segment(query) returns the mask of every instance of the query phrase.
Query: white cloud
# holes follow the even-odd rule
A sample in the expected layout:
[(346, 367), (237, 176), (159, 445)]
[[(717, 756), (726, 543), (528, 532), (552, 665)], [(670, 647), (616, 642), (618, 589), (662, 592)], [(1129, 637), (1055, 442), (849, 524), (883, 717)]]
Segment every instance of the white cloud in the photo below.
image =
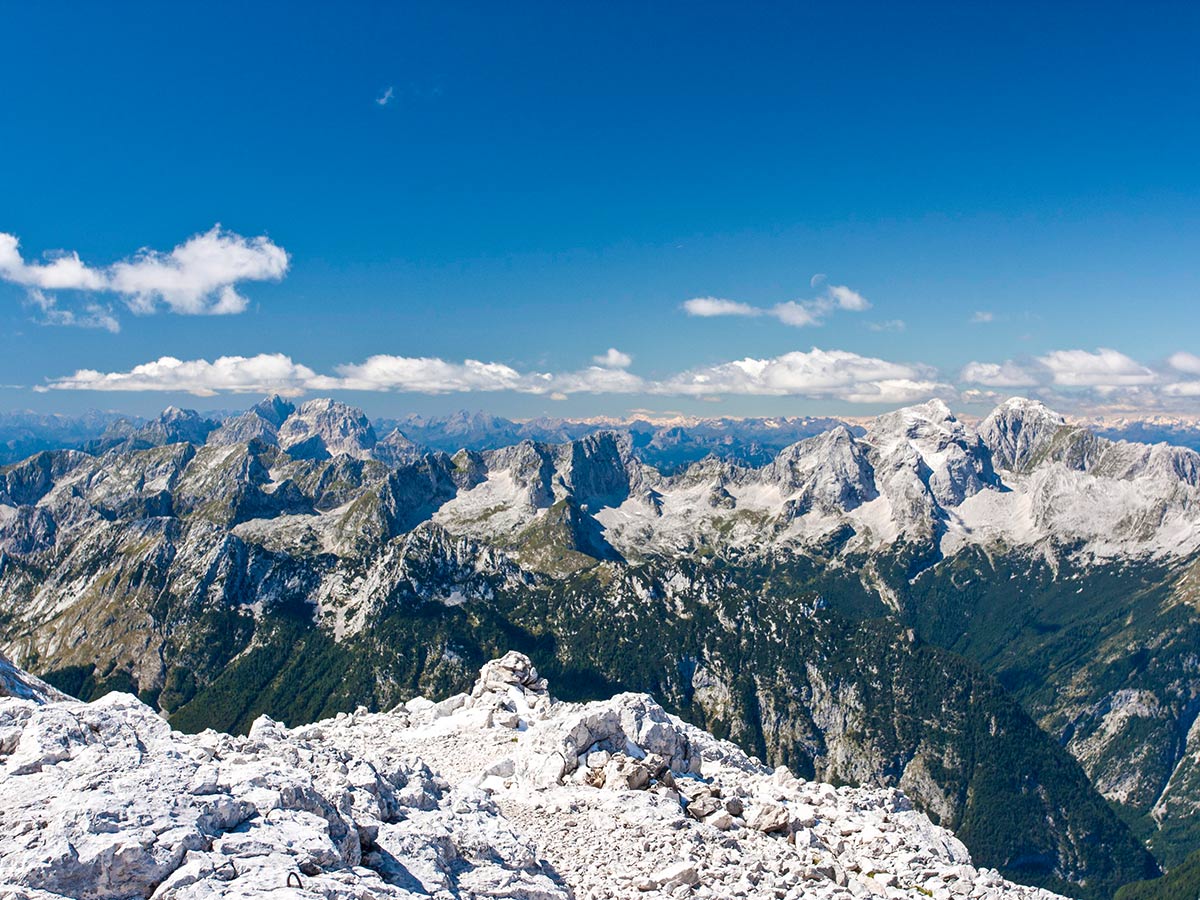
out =
[[(1190, 375), (1200, 375), (1200, 356), (1188, 352), (1180, 351), (1169, 357), (1167, 361), (1169, 367), (1178, 372)], [(1161, 389), (1166, 396), (1173, 398), (1187, 398), (1200, 397), (1200, 380), (1190, 380), (1168, 383)]]
[(180, 391), (207, 397), (217, 393), (280, 393), (294, 395), (310, 391), (348, 390), (414, 392), (432, 394), (505, 391), (550, 396), (580, 393), (677, 395), (707, 398), (728, 395), (797, 396), (877, 403), (905, 402), (948, 391), (928, 367), (893, 363), (848, 352), (815, 350), (765, 359), (747, 359), (689, 370), (662, 381), (648, 381), (619, 367), (593, 366), (577, 371), (557, 373), (523, 372), (505, 364), (467, 360), (459, 364), (432, 357), (373, 356), (361, 363), (336, 366), (336, 375), (321, 375), (281, 354), (184, 361), (167, 356), (124, 372), (103, 372), (87, 369), (52, 381), (40, 390), (145, 391)]
[(1172, 383), (1163, 386), (1162, 390), (1165, 395), (1174, 398), (1185, 398), (1200, 397), (1200, 380), (1178, 382)]
[(686, 300), (682, 306), (689, 315), (697, 317), (734, 316), (755, 316), (762, 315), (765, 311), (748, 304), (715, 297), (699, 297)]
[(1038, 357), (1037, 361), (1049, 371), (1055, 385), (1070, 387), (1090, 387), (1106, 389), (1154, 384), (1159, 378), (1153, 371), (1118, 351), (1106, 348), (1100, 348), (1093, 352), (1082, 350), (1060, 350)]
[(461, 364), (438, 359), (376, 355), (360, 364), (341, 365), (336, 368), (339, 378), (324, 381), (320, 387), (355, 390), (413, 392), (431, 394), (508, 391), (533, 395), (584, 393), (638, 393), (645, 390), (646, 382), (621, 368), (594, 365), (579, 371), (558, 373), (521, 372), (505, 364), (467, 360)]
[[(828, 285), (821, 296), (813, 299), (785, 301), (770, 307), (758, 307), (742, 302), (713, 297), (700, 297), (685, 301), (682, 307), (689, 315), (698, 317), (739, 316), (746, 317), (771, 316), (790, 327), (806, 327), (819, 325), (835, 310), (862, 311), (869, 309), (872, 305), (861, 294), (848, 287), (839, 285)], [(814, 275), (814, 287), (821, 282)]]
[(979, 405), (988, 404), (995, 406), (1009, 398), (1010, 394), (1005, 392), (990, 390), (967, 389), (961, 391), (959, 396), (964, 404)]
[(390, 103), (394, 96), (394, 87), (388, 86), (380, 96), (376, 98), (375, 102), (381, 106), (385, 106)]
[(902, 332), (906, 330), (907, 326), (905, 321), (901, 319), (894, 319), (885, 321), (871, 322), (866, 323), (866, 327), (870, 330), (876, 332)]
[(61, 289), (100, 290), (105, 287), (105, 279), (103, 274), (87, 267), (76, 253), (56, 253), (49, 262), (42, 264), (26, 263), (21, 256), (17, 237), (7, 233), (0, 233), (0, 279), (32, 289), (57, 290)]
[(549, 377), (556, 390), (561, 393), (621, 394), (634, 394), (646, 392), (649, 384), (640, 377), (622, 369), (602, 367), (589, 367), (576, 372), (560, 373)]
[[(93, 268), (84, 264), (77, 253), (60, 253), (44, 264), (26, 262), (21, 256), (17, 237), (0, 232), (0, 278), (31, 290), (66, 290), (90, 293), (115, 293), (136, 313), (151, 313), (162, 303), (172, 312), (184, 314), (231, 314), (243, 312), (249, 302), (235, 288), (240, 282), (280, 280), (290, 265), (287, 252), (264, 236), (248, 239), (217, 226), (182, 243), (166, 254), (145, 248), (129, 259), (104, 268)], [(92, 314), (85, 304), (83, 316), (57, 306), (60, 324), (84, 324)], [(35, 305), (44, 305), (34, 298)]]
[(1011, 360), (998, 364), (994, 363), (970, 362), (962, 370), (959, 377), (962, 382), (996, 388), (1020, 388), (1038, 385), (1041, 381), (1036, 373)]
[(1200, 356), (1187, 352), (1180, 351), (1169, 357), (1167, 361), (1170, 367), (1178, 371), (1195, 375), (1200, 375)]
[[(1018, 362), (1010, 360), (1000, 363), (971, 362), (960, 371), (958, 383), (1002, 390), (1022, 389), (1060, 408), (1097, 411), (1121, 409), (1142, 411), (1180, 409), (1180, 401), (1200, 397), (1200, 379), (1180, 379), (1180, 375), (1200, 374), (1200, 357), (1183, 351), (1168, 358), (1166, 367), (1151, 368), (1112, 348), (1100, 348), (1094, 351), (1077, 349), (1053, 351), (1031, 360)], [(970, 403), (993, 392), (963, 389), (960, 396)]]
[(173, 312), (187, 314), (227, 314), (243, 312), (247, 304), (246, 299), (237, 293), (234, 285), (242, 281), (280, 280), (286, 272), (289, 264), (288, 253), (264, 236), (249, 239), (222, 230), (218, 224), (204, 234), (196, 235), (166, 254), (144, 249), (131, 261), (117, 263), (110, 268), (110, 289), (125, 296), (129, 305), (137, 312), (152, 312), (159, 300)]
[(78, 311), (73, 309), (60, 307), (55, 297), (35, 288), (29, 291), (29, 303), (41, 311), (41, 318), (37, 320), (39, 324), (61, 326), (71, 326), (103, 329), (113, 333), (120, 332), (120, 326), (111, 309), (94, 302), (88, 302)]
[(808, 352), (797, 351), (766, 359), (748, 358), (718, 365), (690, 370), (653, 386), (651, 393), (702, 396), (727, 394), (831, 398), (854, 402), (905, 402), (948, 390), (949, 386), (939, 383), (929, 367), (894, 363), (845, 351), (826, 351), (816, 348)]
[(631, 355), (622, 352), (615, 348), (610, 347), (604, 354), (593, 357), (593, 361), (597, 364), (604, 367), (622, 369), (627, 368), (631, 365), (633, 360)]
[[(559, 399), (579, 394), (678, 397), (710, 401), (736, 396), (799, 397), (859, 404), (899, 405), (942, 395), (970, 403), (997, 402), (1017, 390), (1069, 409), (1112, 408), (1114, 403), (1144, 410), (1178, 408), (1200, 397), (1200, 379), (1188, 378), (1189, 367), (1200, 368), (1200, 357), (1178, 354), (1169, 361), (1184, 377), (1163, 375), (1114, 350), (1060, 350), (1030, 360), (968, 363), (957, 375), (958, 392), (930, 365), (890, 361), (843, 350), (796, 351), (765, 358), (750, 357), (691, 368), (656, 380), (630, 372), (631, 357), (611, 347), (591, 365), (571, 371), (527, 371), (505, 363), (380, 354), (320, 374), (280, 353), (183, 361), (169, 355), (126, 371), (104, 372), (86, 368), (48, 382), (36, 390), (145, 391), (187, 392), (205, 397), (223, 393), (279, 393), (293, 395), (316, 392), (359, 391), (433, 394), (510, 392)], [(49, 320), (71, 313), (56, 308), (53, 298), (40, 293), (42, 314)], [(91, 327), (107, 327), (103, 309), (92, 311), (98, 317)]]
[(864, 311), (870, 308), (871, 304), (859, 293), (845, 286), (831, 285), (827, 291), (828, 296), (840, 309), (852, 311)]
[(975, 311), (970, 320), (974, 324), (987, 324), (995, 321), (995, 316), (993, 312), (987, 311)]
[(432, 357), (404, 357), (389, 355), (374, 355), (361, 364), (349, 364), (336, 367), (339, 377), (336, 386), (345, 389), (370, 391), (387, 390), (436, 394), (470, 391), (499, 391), (508, 390), (526, 393), (544, 393), (550, 390), (549, 375), (523, 374), (505, 364), (468, 360), (460, 364)]
[(284, 354), (261, 354), (251, 357), (231, 356), (218, 358), (214, 361), (200, 360), (184, 361), (168, 356), (135, 367), (127, 372), (102, 372), (84, 368), (69, 376), (54, 380), (38, 390), (146, 391), (186, 392), (199, 396), (212, 396), (218, 393), (280, 393), (286, 395), (297, 395), (313, 388), (320, 388), (325, 380), (321, 379), (308, 367), (295, 363)]
[(767, 312), (784, 324), (794, 327), (806, 327), (820, 324), (823, 313), (808, 304), (794, 301), (787, 301), (776, 305)]

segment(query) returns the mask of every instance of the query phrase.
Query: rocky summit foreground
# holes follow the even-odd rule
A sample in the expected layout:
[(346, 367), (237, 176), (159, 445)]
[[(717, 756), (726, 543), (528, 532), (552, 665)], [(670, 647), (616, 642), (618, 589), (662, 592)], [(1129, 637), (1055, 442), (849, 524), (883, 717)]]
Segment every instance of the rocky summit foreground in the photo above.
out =
[(526, 656), (511, 653), (484, 666), (472, 691), (436, 703), (419, 697), (385, 713), (355, 712), (291, 730), (263, 716), (245, 738), (216, 732), (182, 735), (132, 695), (115, 693), (89, 704), (36, 696), (0, 698), (0, 898), (183, 898), (319, 896), (333, 898), (513, 898), (517, 900), (647, 897), (764, 898), (967, 897), (1054, 898), (1048, 891), (1008, 883), (993, 871), (973, 867), (962, 843), (912, 808), (902, 793), (891, 789), (851, 789), (798, 780), (782, 768), (773, 772), (731, 745), (668, 714), (647, 695), (625, 694), (587, 705), (556, 702)]

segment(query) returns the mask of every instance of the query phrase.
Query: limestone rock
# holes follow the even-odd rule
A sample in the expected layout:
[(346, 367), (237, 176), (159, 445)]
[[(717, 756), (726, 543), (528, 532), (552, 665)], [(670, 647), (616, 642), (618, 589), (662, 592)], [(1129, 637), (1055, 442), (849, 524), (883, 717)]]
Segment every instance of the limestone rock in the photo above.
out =
[[(974, 868), (962, 844), (887, 789), (834, 789), (760, 766), (735, 747), (668, 715), (649, 696), (630, 694), (584, 705), (555, 702), (527, 658), (513, 653), (484, 667), (476, 691), (438, 702), (417, 698), (388, 713), (358, 711), (293, 729), (262, 715), (244, 737), (214, 733), (180, 734), (130, 694), (112, 694), (91, 704), (59, 699), (0, 698), (0, 900), (61, 900), (65, 898), (185, 900), (307, 895), (338, 899), (452, 897), (468, 900), (551, 900), (630, 896), (838, 900), (907, 897), (913, 885), (937, 899), (1056, 900), (1050, 893), (1007, 883), (994, 872)], [(531, 705), (540, 709), (513, 730), (496, 726), (496, 701)]]

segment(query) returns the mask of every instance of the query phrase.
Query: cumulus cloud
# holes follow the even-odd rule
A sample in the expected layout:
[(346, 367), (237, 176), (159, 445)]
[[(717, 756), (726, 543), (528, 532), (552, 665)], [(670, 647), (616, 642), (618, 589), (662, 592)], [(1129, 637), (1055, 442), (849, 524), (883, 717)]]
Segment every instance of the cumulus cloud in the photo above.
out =
[(141, 250), (132, 260), (117, 263), (110, 268), (110, 289), (127, 298), (129, 305), (138, 312), (152, 312), (158, 302), (162, 302), (173, 312), (187, 314), (227, 314), (243, 312), (248, 301), (236, 291), (235, 284), (244, 281), (280, 280), (286, 272), (289, 264), (288, 253), (264, 236), (249, 239), (221, 229), (218, 224), (207, 232), (192, 237), (166, 254), (151, 250)]
[[(840, 285), (828, 285), (820, 296), (812, 299), (784, 301), (769, 307), (758, 307), (743, 302), (713, 297), (700, 297), (687, 300), (681, 305), (688, 315), (699, 317), (734, 316), (748, 317), (771, 316), (790, 327), (806, 327), (820, 325), (834, 311), (841, 310), (858, 312), (867, 310), (872, 306), (864, 296), (848, 287)], [(814, 288), (820, 281), (814, 280)]]
[(1112, 349), (1100, 348), (1093, 352), (1082, 350), (1060, 350), (1038, 357), (1037, 361), (1050, 373), (1054, 384), (1067, 387), (1111, 388), (1150, 385), (1158, 381), (1158, 376), (1151, 370), (1124, 354)]
[(522, 372), (505, 364), (467, 360), (462, 363), (449, 362), (438, 358), (377, 355), (360, 364), (351, 364), (335, 367), (339, 377), (335, 382), (325, 382), (326, 386), (353, 390), (410, 392), (433, 394), (506, 391), (538, 395), (582, 393), (638, 393), (645, 390), (646, 382), (621, 368), (605, 366), (592, 366), (579, 371), (558, 373), (538, 372)]
[[(633, 359), (615, 348), (610, 349), (579, 370), (553, 371), (526, 370), (506, 363), (379, 354), (320, 373), (279, 353), (189, 360), (166, 356), (125, 371), (104, 372), (86, 368), (48, 382), (36, 390), (145, 391), (187, 392), (205, 397), (223, 393), (279, 393), (293, 396), (314, 392), (359, 391), (431, 394), (510, 392), (559, 399), (578, 394), (683, 397), (706, 401), (735, 396), (798, 397), (855, 404), (900, 405), (939, 396), (973, 404), (996, 403), (1015, 392), (1038, 396), (1065, 409), (1112, 408), (1115, 401), (1144, 410), (1178, 408), (1200, 398), (1200, 378), (1187, 377), (1200, 366), (1200, 357), (1177, 353), (1159, 373), (1115, 350), (1060, 350), (1031, 359), (968, 363), (959, 373), (954, 387), (933, 367), (919, 363), (896, 362), (843, 350), (814, 349), (761, 358), (751, 357), (699, 366), (653, 380), (628, 371)], [(44, 316), (59, 314), (51, 298), (44, 298)], [(92, 327), (108, 327), (99, 321)]]
[(104, 274), (86, 266), (77, 253), (56, 252), (46, 264), (28, 263), (21, 257), (18, 237), (7, 233), (0, 233), (0, 279), (32, 289), (53, 290), (67, 289), (82, 290), (103, 290), (107, 284)]
[(538, 374), (523, 374), (508, 365), (470, 360), (460, 363), (449, 362), (435, 357), (405, 357), (390, 355), (374, 355), (361, 364), (349, 364), (336, 367), (339, 378), (337, 386), (345, 389), (370, 391), (391, 390), (435, 394), (472, 391), (515, 391), (525, 393), (545, 393), (552, 389), (549, 382), (551, 376)]
[[(285, 250), (263, 236), (248, 239), (218, 226), (192, 237), (166, 253), (144, 248), (130, 258), (102, 268), (88, 267), (76, 253), (58, 253), (45, 263), (27, 262), (21, 255), (17, 237), (0, 232), (0, 279), (28, 288), (35, 305), (44, 305), (31, 292), (50, 290), (116, 294), (134, 312), (145, 314), (164, 306), (172, 312), (183, 314), (234, 314), (244, 311), (249, 301), (236, 290), (240, 282), (281, 280), (289, 267), (289, 257)], [(84, 324), (95, 319), (96, 301), (85, 301), (84, 316), (63, 308), (54, 300), (58, 324)]]
[(1174, 398), (1187, 398), (1200, 397), (1200, 380), (1193, 380), (1191, 381), (1175, 382), (1163, 386), (1162, 390), (1165, 395)]
[(373, 356), (361, 363), (337, 366), (334, 375), (321, 375), (281, 354), (184, 361), (167, 356), (124, 372), (103, 372), (87, 369), (52, 381), (41, 390), (146, 391), (176, 391), (208, 396), (218, 393), (279, 393), (295, 395), (309, 391), (355, 390), (409, 392), (431, 394), (508, 391), (547, 396), (578, 394), (675, 395), (705, 398), (727, 395), (792, 396), (839, 399), (854, 403), (906, 402), (949, 391), (926, 366), (893, 363), (844, 351), (812, 350), (763, 359), (749, 358), (687, 371), (661, 381), (650, 381), (616, 366), (593, 366), (570, 372), (522, 372), (506, 364), (469, 360), (459, 363), (432, 357)]
[(550, 377), (557, 392), (566, 394), (575, 393), (606, 394), (635, 394), (647, 392), (649, 383), (640, 377), (623, 369), (593, 366), (576, 372), (560, 373)]
[(907, 402), (950, 390), (949, 386), (938, 382), (932, 370), (924, 366), (895, 363), (840, 350), (826, 351), (815, 348), (808, 352), (797, 351), (766, 359), (747, 358), (714, 366), (690, 370), (653, 386), (652, 393), (704, 396), (725, 394), (832, 398), (857, 403)]
[(622, 369), (627, 368), (631, 365), (633, 360), (631, 355), (622, 352), (615, 348), (610, 347), (604, 354), (593, 357), (593, 361), (597, 364), (604, 367)]
[(1200, 383), (1179, 379), (1179, 374), (1200, 373), (1200, 357), (1179, 352), (1167, 360), (1169, 369), (1154, 369), (1112, 348), (1099, 348), (1093, 351), (1078, 349), (1058, 350), (1024, 361), (1007, 360), (1001, 363), (971, 362), (959, 374), (959, 383), (998, 389), (1027, 389), (1054, 404), (1077, 406), (1101, 399), (1109, 406), (1117, 399), (1145, 410), (1166, 405), (1173, 399), (1200, 396)]
[(995, 316), (993, 312), (987, 311), (975, 311), (970, 320), (974, 324), (988, 324), (995, 321)]
[(866, 327), (870, 330), (876, 332), (902, 332), (906, 330), (907, 326), (905, 321), (901, 319), (893, 319), (884, 321), (870, 322), (866, 323)]
[(1035, 372), (1010, 360), (1002, 363), (969, 362), (960, 372), (960, 382), (996, 388), (1020, 388), (1038, 385), (1041, 380)]
[(828, 298), (840, 309), (852, 311), (864, 311), (870, 308), (871, 304), (859, 293), (845, 286), (832, 285), (827, 290)]
[(764, 314), (764, 310), (752, 306), (748, 304), (715, 297), (700, 297), (687, 300), (682, 304), (683, 308), (690, 316), (701, 317), (732, 316), (756, 316)]
[(293, 396), (329, 385), (331, 380), (319, 378), (312, 369), (296, 363), (284, 354), (260, 354), (252, 357), (232, 356), (220, 357), (214, 361), (200, 360), (184, 361), (168, 356), (135, 367), (127, 372), (102, 372), (90, 369), (80, 369), (70, 376), (53, 380), (39, 390), (150, 391), (186, 392), (199, 396), (212, 396), (219, 393), (277, 393)]
[(1169, 366), (1177, 371), (1189, 374), (1200, 375), (1200, 356), (1187, 352), (1180, 352), (1173, 354), (1167, 361)]
[(775, 305), (766, 313), (773, 316), (786, 325), (794, 327), (806, 327), (820, 324), (824, 312), (807, 304), (795, 301), (787, 301)]

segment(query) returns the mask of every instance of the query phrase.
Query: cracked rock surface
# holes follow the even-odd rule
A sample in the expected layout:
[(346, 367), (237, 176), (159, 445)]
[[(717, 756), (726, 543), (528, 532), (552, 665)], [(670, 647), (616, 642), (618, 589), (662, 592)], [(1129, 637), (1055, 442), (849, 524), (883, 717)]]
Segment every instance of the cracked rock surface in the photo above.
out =
[(486, 665), (473, 691), (437, 702), (417, 697), (387, 713), (355, 712), (291, 730), (263, 716), (244, 738), (211, 732), (182, 735), (130, 694), (111, 694), (91, 704), (51, 698), (0, 698), (0, 898), (151, 898), (287, 897), (557, 900), (561, 898), (908, 898), (1054, 898), (1051, 893), (1006, 882), (994, 871), (975, 869), (961, 842), (914, 810), (902, 794), (892, 789), (839, 789), (768, 770), (733, 746), (670, 716), (647, 695), (626, 694), (590, 704), (557, 703), (527, 657), (513, 652)]

